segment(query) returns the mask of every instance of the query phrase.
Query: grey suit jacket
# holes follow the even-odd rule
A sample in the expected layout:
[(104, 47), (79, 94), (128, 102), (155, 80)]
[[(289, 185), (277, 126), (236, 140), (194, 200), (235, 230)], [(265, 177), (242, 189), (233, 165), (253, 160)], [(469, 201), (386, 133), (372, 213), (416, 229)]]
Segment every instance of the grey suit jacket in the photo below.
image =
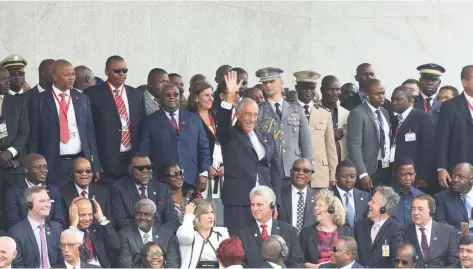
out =
[[(378, 124), (374, 114), (367, 103), (360, 105), (351, 111), (348, 117), (347, 126), (347, 141), (349, 157), (356, 167), (357, 173), (359, 175), (366, 173), (371, 176), (376, 171), (378, 162), (378, 157), (380, 146), (380, 132)], [(382, 113), (390, 128), (391, 128), (390, 118), (388, 113), (384, 108), (380, 107)], [(389, 129), (387, 133), (391, 133)]]
[(280, 156), (280, 170), (284, 171), (285, 177), (290, 177), (290, 171), (295, 160), (301, 158), (305, 158), (312, 162), (313, 158), (313, 149), (309, 126), (302, 108), (298, 103), (290, 103), (284, 100), (283, 102), (282, 115), (282, 119), (279, 118), (270, 103), (267, 101), (260, 105), (257, 127), (261, 130), (270, 133), (274, 136), (277, 150)]
[(144, 99), (146, 115), (148, 115), (152, 114), (160, 108), (159, 105), (154, 102), (154, 96), (153, 96), (146, 90), (143, 95)]
[[(297, 212), (293, 212), (292, 196), (292, 192), (291, 188), (292, 184), (284, 186), (281, 191), (281, 206), (279, 210), (278, 217), (279, 220), (288, 223), (292, 225), (292, 220), (293, 214), (297, 214)], [(309, 227), (315, 225), (316, 221), (314, 213), (315, 203), (315, 195), (320, 191), (307, 187), (307, 192), (303, 220), (303, 227)]]
[[(118, 234), (121, 242), (121, 246), (119, 258), (119, 263), (121, 268), (130, 268), (144, 245), (143, 240), (135, 223), (133, 223), (128, 226), (120, 230)], [(167, 228), (154, 226), (152, 232), (152, 241), (156, 243), (162, 247), (166, 254), (166, 268), (180, 268), (180, 252), (177, 238), (171, 230)]]

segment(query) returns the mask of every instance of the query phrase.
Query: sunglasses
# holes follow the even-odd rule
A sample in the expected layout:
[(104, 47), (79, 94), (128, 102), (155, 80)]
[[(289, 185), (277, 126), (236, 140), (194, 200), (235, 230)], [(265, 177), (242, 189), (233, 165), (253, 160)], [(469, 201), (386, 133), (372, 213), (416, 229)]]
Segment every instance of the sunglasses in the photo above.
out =
[(393, 260), (395, 264), (403, 263), (401, 264), (405, 266), (408, 265), (410, 262), (403, 260), (395, 258)]
[(184, 169), (181, 169), (181, 170), (174, 172), (170, 172), (165, 174), (165, 176), (169, 177), (182, 176), (184, 175)]
[(151, 165), (144, 165), (140, 166), (132, 166), (132, 167), (141, 172), (143, 172), (145, 169), (149, 171), (153, 169), (153, 166)]
[(115, 73), (118, 74), (121, 72), (125, 74), (129, 71), (128, 70), (127, 68), (118, 68), (116, 69), (108, 69), (111, 70)]
[(82, 169), (78, 169), (80, 170), (75, 170), (75, 173), (78, 174), (83, 174), (85, 172), (87, 174), (91, 174), (93, 173), (91, 169), (84, 169), (86, 170)]
[(302, 172), (307, 175), (308, 174), (314, 173), (314, 171), (310, 169), (295, 167), (294, 167), (291, 169), (295, 172)]
[(145, 255), (148, 257), (162, 257), (163, 255), (163, 253), (159, 251), (157, 252), (149, 252)]
[(345, 250), (336, 248), (338, 247), (333, 246), (332, 248), (332, 252), (335, 253), (339, 252), (340, 251), (347, 251)]

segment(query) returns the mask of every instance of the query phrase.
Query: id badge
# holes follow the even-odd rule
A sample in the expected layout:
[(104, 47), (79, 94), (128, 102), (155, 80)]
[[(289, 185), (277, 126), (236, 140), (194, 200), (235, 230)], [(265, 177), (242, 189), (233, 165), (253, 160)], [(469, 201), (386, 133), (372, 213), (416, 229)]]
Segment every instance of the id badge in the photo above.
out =
[(416, 141), (416, 134), (414, 133), (409, 132), (409, 134), (408, 132), (405, 136), (405, 141), (407, 142)]
[(120, 118), (122, 126), (122, 132), (128, 132), (128, 130), (129, 132), (127, 123), (126, 119), (122, 118)]
[(7, 121), (4, 120), (0, 121), (0, 139), (2, 139), (8, 136), (8, 134), (6, 122)]
[(390, 162), (393, 163), (395, 159), (395, 154), (396, 146), (394, 143), (391, 147), (390, 152)]
[(382, 257), (390, 257), (390, 248), (388, 242), (387, 244), (387, 240), (385, 240), (385, 244), (382, 245)]
[(382, 161), (382, 168), (389, 168), (390, 166), (390, 159), (388, 158), (384, 158)]

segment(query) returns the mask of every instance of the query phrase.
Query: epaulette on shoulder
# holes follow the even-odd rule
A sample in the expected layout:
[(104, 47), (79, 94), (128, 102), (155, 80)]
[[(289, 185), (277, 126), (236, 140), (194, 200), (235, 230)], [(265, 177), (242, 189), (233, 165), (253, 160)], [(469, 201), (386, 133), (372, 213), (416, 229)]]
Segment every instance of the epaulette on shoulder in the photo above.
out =
[(318, 103), (314, 103), (314, 107), (317, 109), (321, 108), (326, 110), (327, 111), (331, 113), (331, 110), (324, 106)]

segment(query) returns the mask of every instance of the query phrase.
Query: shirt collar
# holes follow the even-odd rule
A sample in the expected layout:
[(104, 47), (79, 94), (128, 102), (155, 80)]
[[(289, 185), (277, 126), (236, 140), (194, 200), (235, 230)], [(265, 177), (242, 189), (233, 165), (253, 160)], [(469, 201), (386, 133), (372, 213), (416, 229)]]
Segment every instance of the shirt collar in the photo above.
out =
[(389, 219), (389, 217), (384, 220), (378, 221), (376, 221), (374, 222), (373, 226), (378, 225), (379, 225), (379, 228), (381, 228), (385, 222)]
[[(341, 198), (343, 199), (344, 195), (348, 192), (344, 190), (340, 188), (339, 189), (338, 183), (337, 186), (336, 186)], [(352, 196), (350, 197), (354, 197), (353, 190), (354, 189), (349, 190), (348, 193)]]
[(300, 191), (302, 191), (305, 197), (307, 194), (307, 185), (304, 189), (300, 190), (296, 188), (292, 183), (291, 185), (291, 191), (293, 194), (297, 194)]
[(282, 268), (280, 265), (267, 261), (272, 267), (277, 269), (278, 268)]
[(26, 178), (25, 177), (25, 181), (28, 187), (29, 188), (35, 186), (41, 186), (44, 184), (40, 183), (37, 185), (35, 185)]
[(380, 110), (380, 108), (377, 109), (373, 106), (367, 101), (366, 103), (367, 103), (369, 107), (372, 111), (374, 113), (376, 113), (377, 110)]
[(359, 96), (361, 101), (366, 100), (366, 97), (363, 92), (359, 90), (357, 93), (358, 93), (358, 97)]
[[(40, 223), (34, 220), (28, 216), (28, 220), (33, 230), (36, 230), (34, 229), (39, 228), (37, 227), (43, 223), (41, 223)], [(44, 220), (43, 222), (44, 225)]]
[(299, 104), (303, 107), (306, 105), (310, 106), (308, 107), (311, 108), (314, 106), (314, 102), (311, 100), (308, 104), (304, 103), (298, 99)]
[(341, 269), (348, 269), (352, 268), (352, 267), (355, 262), (355, 260), (352, 261), (352, 262), (340, 268)]
[(271, 231), (272, 227), (272, 220), (274, 219), (270, 218), (266, 223), (261, 223), (258, 221), (256, 221), (256, 222), (258, 226), (258, 228), (262, 228), (261, 227), (262, 224), (266, 224), (267, 225), (266, 229), (269, 231)]
[[(177, 119), (179, 118), (179, 110), (178, 108), (175, 112), (174, 110), (174, 118)], [(171, 117), (170, 112), (164, 110), (168, 118), (169, 118)]]
[(9, 94), (12, 95), (23, 94), (24, 90), (23, 92), (23, 89), (19, 90), (21, 91), (15, 92), (11, 90), (9, 90)]
[(64, 93), (66, 96), (70, 96), (70, 89), (67, 90), (63, 92), (58, 89), (54, 84), (52, 87), (53, 91), (56, 95), (59, 99), (60, 98), (60, 94)]
[(417, 225), (415, 225), (416, 229), (417, 232), (419, 229), (420, 228), (425, 228), (425, 230), (430, 232), (431, 230), (432, 232), (432, 220), (431, 220), (423, 227), (421, 227)]
[[(74, 182), (74, 184), (79, 194), (80, 195), (82, 191), (83, 189), (84, 191), (84, 188), (83, 188), (76, 184), (78, 183)], [(89, 192), (89, 187), (88, 185), (85, 189), (86, 192), (88, 196)]]
[[(404, 193), (399, 186), (395, 180), (391, 185), (394, 191), (399, 194), (403, 194), (404, 196)], [(411, 187), (407, 193), (407, 194), (412, 193), (413, 188), (411, 185)]]
[(280, 98), (282, 99), (278, 102), (274, 101), (275, 100), (268, 99), (268, 101), (274, 108), (276, 103), (280, 104), (280, 109), (282, 109), (284, 98)]
[(70, 264), (66, 261), (64, 261), (65, 264), (67, 269), (77, 268), (77, 269), (81, 268), (80, 265), (81, 265), (80, 258), (77, 265), (72, 265)]
[(147, 232), (147, 233), (143, 231), (139, 228), (138, 229), (138, 230), (140, 234), (141, 238), (143, 238), (145, 234), (148, 234), (149, 236), (149, 240), (152, 240), (152, 236), (153, 228), (152, 226), (149, 232)]
[[(427, 96), (421, 91), (421, 93), (420, 93), (423, 99), (426, 100), (428, 98), (430, 98)], [(437, 95), (437, 93), (435, 93), (431, 96), (430, 97), (431, 99), (432, 97), (432, 100), (436, 99)]]
[(413, 107), (412, 106), (410, 107), (404, 111), (401, 115), (402, 115), (404, 121), (406, 118), (407, 118), (411, 111), (412, 111)]
[(112, 90), (112, 91), (117, 90), (121, 91), (122, 89), (125, 90), (125, 89), (124, 85), (126, 84), (123, 84), (121, 85), (117, 88), (115, 88), (112, 84), (107, 81), (106, 83), (109, 84), (109, 85)]
[(39, 83), (36, 85), (39, 92), (40, 93), (45, 91), (45, 90)]
[(466, 192), (466, 197), (467, 197), (471, 200), (473, 200), (473, 186), (467, 194)]
[(464, 93), (464, 95), (468, 102), (472, 105), (473, 105), (473, 97), (469, 96), (468, 94)]

